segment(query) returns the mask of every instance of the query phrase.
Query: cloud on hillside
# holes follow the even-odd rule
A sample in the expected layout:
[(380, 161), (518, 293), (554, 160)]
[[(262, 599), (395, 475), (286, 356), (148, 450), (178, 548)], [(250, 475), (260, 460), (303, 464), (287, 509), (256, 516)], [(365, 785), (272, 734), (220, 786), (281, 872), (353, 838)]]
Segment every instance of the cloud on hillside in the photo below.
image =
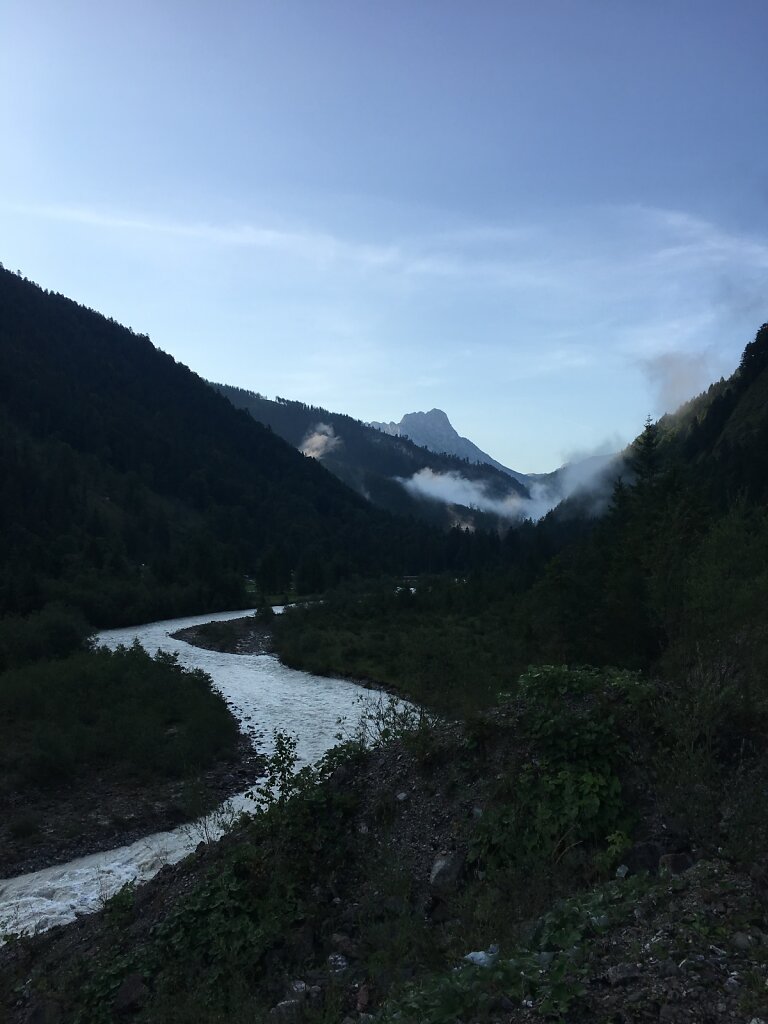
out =
[(457, 472), (439, 473), (424, 467), (409, 478), (396, 478), (399, 483), (413, 496), (462, 506), (495, 514), (511, 520), (526, 518), (532, 514), (530, 510), (531, 503), (518, 496), (511, 496), (501, 499), (489, 496), (483, 483), (467, 479)]
[(539, 520), (562, 501), (574, 494), (594, 492), (598, 500), (593, 511), (598, 512), (603, 508), (607, 485), (611, 484), (617, 468), (614, 456), (602, 451), (585, 456), (565, 465), (553, 479), (529, 482), (530, 500), (513, 494), (501, 499), (489, 495), (483, 482), (466, 479), (458, 472), (438, 473), (425, 467), (409, 478), (395, 478), (413, 496), (480, 510), (511, 521), (526, 519)]
[(336, 435), (333, 426), (319, 422), (308, 432), (298, 448), (305, 455), (317, 459), (321, 459), (335, 450), (343, 443), (341, 438)]
[(705, 389), (712, 378), (711, 363), (708, 352), (698, 353), (679, 351), (668, 351), (640, 360), (639, 365), (653, 389), (655, 396), (655, 407), (654, 412), (658, 415), (675, 411), (680, 405)]

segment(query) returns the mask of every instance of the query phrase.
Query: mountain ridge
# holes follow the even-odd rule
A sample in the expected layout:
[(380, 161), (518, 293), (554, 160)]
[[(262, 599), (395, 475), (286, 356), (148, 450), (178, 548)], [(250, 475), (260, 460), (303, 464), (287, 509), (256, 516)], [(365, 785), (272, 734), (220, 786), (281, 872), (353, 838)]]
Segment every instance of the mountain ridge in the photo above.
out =
[(505, 466), (480, 449), (476, 444), (456, 431), (445, 412), (437, 407), (426, 412), (421, 411), (404, 414), (399, 423), (391, 422), (387, 423), (371, 421), (368, 425), (392, 436), (404, 437), (437, 453), (445, 453), (468, 459), (472, 462), (488, 464), (527, 486), (529, 476)]
[(524, 482), (492, 465), (458, 455), (434, 451), (405, 437), (389, 435), (347, 415), (283, 398), (271, 400), (260, 394), (230, 385), (212, 384), (236, 406), (247, 411), (305, 454), (316, 459), (358, 493), (389, 511), (417, 516), (442, 527), (457, 525), (493, 529), (523, 516), (531, 495)]

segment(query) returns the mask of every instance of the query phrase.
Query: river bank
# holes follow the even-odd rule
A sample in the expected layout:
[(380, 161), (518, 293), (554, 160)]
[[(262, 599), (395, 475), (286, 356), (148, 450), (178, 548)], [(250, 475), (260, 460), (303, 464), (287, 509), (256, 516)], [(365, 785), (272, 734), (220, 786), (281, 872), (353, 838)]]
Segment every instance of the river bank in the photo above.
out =
[[(58, 798), (52, 793), (42, 813), (53, 816), (45, 824), (51, 828), (55, 849), (48, 847), (34, 859), (35, 851), (17, 846), (15, 864), (24, 875), (8, 871), (0, 882), (0, 929), (24, 933), (74, 921), (79, 915), (92, 913), (126, 883), (149, 881), (164, 865), (173, 864), (193, 851), (201, 839), (220, 835), (222, 827), (241, 811), (253, 808), (245, 794), (254, 779), (248, 761), (242, 761), (209, 778), (211, 792), (230, 798), (211, 821), (178, 826), (178, 792), (172, 787), (146, 807), (146, 817), (114, 822), (110, 818), (122, 812), (87, 801), (75, 812), (64, 807), (62, 819), (56, 819)], [(201, 670), (208, 674), (245, 735), (260, 752), (271, 753), (273, 730), (278, 729), (298, 737), (299, 764), (316, 762), (336, 741), (341, 721), (355, 722), (368, 692), (348, 682), (292, 671), (267, 654), (230, 654), (194, 647), (172, 635), (213, 622), (252, 618), (252, 609), (196, 616), (107, 631), (100, 634), (97, 641), (111, 650), (130, 649), (136, 640), (149, 654), (173, 655), (176, 663), (187, 671)], [(129, 793), (123, 813), (140, 814), (144, 789), (137, 787), (138, 798), (131, 802)], [(56, 835), (54, 820), (68, 822), (72, 835)], [(187, 805), (200, 797), (192, 786)], [(88, 828), (91, 814), (95, 823), (94, 836)], [(154, 821), (160, 822), (160, 831), (152, 831)], [(80, 850), (101, 850), (82, 856)], [(244, 778), (239, 772), (244, 766), (249, 771)]]
[(189, 824), (210, 812), (228, 798), (254, 784), (263, 773), (264, 756), (255, 749), (250, 736), (242, 735), (238, 743), (234, 757), (224, 759), (198, 776), (181, 780), (157, 779), (130, 780), (121, 772), (106, 770), (97, 779), (83, 778), (61, 790), (50, 792), (38, 790), (12, 793), (0, 801), (0, 879), (33, 872), (92, 854), (133, 843), (144, 836)]
[(222, 621), (213, 621), (180, 629), (170, 635), (172, 639), (181, 641), (204, 650), (241, 655), (261, 655), (274, 653), (274, 645), (272, 631), (267, 623), (253, 615)]

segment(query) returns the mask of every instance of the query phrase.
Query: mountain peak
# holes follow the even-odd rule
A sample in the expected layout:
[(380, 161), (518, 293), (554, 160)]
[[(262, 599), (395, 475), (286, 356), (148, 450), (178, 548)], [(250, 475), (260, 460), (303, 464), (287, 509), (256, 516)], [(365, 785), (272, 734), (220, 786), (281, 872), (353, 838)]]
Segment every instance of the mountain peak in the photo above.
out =
[(525, 475), (513, 471), (499, 463), (468, 439), (458, 434), (444, 411), (434, 407), (429, 412), (419, 411), (405, 414), (399, 423), (392, 422), (388, 423), (373, 422), (369, 425), (391, 435), (407, 437), (414, 443), (437, 453), (446, 453), (466, 459), (473, 463), (484, 463), (494, 467), (523, 483), (527, 482)]

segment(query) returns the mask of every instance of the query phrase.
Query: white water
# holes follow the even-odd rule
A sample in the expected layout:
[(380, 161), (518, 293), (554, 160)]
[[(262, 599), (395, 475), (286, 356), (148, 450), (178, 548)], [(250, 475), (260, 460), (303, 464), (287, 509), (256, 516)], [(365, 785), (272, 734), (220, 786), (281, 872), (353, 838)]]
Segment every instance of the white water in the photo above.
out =
[[(248, 611), (236, 611), (159, 622), (100, 633), (97, 641), (107, 646), (130, 645), (136, 638), (152, 655), (157, 650), (177, 652), (181, 666), (202, 669), (210, 675), (245, 731), (253, 735), (258, 749), (269, 752), (273, 728), (298, 735), (298, 754), (303, 762), (318, 760), (334, 744), (340, 718), (355, 719), (360, 711), (360, 701), (371, 697), (368, 690), (347, 681), (315, 676), (286, 668), (272, 655), (232, 655), (203, 650), (171, 638), (170, 634), (186, 627), (243, 616)], [(105, 900), (128, 882), (149, 880), (166, 863), (175, 863), (193, 850), (201, 840), (219, 835), (221, 816), (213, 815), (203, 823), (151, 835), (129, 845), (79, 858), (70, 862), (0, 882), (0, 942), (4, 932), (34, 932), (73, 921), (77, 915), (99, 910)], [(248, 806), (243, 794), (231, 799), (231, 810), (235, 812)], [(226, 809), (224, 820), (232, 813)]]

